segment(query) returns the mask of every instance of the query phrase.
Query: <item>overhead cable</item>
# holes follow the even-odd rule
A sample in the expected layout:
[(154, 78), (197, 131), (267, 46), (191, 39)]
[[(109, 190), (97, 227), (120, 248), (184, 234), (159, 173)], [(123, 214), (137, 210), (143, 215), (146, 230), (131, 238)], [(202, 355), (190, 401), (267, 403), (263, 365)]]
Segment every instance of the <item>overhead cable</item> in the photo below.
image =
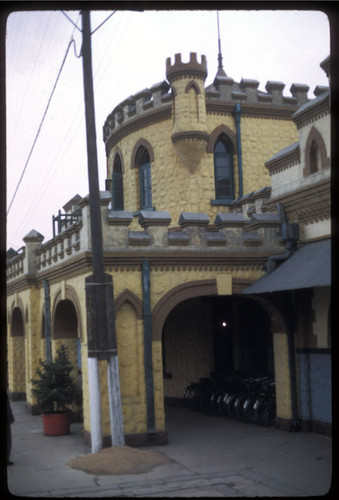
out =
[(63, 11), (61, 9), (61, 12), (75, 27), (77, 29), (81, 32), (82, 32), (81, 28), (78, 27), (76, 23), (74, 23), (70, 17)]
[(104, 23), (106, 23), (107, 20), (114, 15), (117, 11), (116, 10), (112, 12), (104, 21), (91, 32), (91, 35), (95, 33)]
[(59, 79), (67, 57), (70, 47), (74, 41), (73, 37), (69, 43), (63, 60), (60, 68), (54, 85), (51, 93), (46, 107), (41, 121), (36, 135), (24, 167), (21, 176), (19, 180), (12, 198), (7, 211), (7, 216), (9, 213), (15, 198), (18, 190), (23, 178), (36, 143), (38, 138), (49, 107), (54, 93)]
[[(108, 19), (114, 15), (117, 11), (115, 10), (98, 26), (91, 32), (91, 35), (95, 33)], [(77, 29), (81, 32), (82, 32), (82, 29), (81, 28), (77, 26), (77, 24), (73, 22), (73, 21), (65, 12), (61, 10), (62, 13), (75, 27)]]

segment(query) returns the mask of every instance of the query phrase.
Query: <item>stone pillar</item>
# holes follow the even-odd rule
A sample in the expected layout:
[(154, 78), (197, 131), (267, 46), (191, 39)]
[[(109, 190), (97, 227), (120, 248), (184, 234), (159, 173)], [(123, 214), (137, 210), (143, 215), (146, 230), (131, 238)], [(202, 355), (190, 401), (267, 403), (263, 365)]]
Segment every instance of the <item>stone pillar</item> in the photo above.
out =
[(288, 350), (288, 340), (287, 333), (274, 333), (273, 337), (274, 357), (276, 391), (277, 420), (285, 421), (289, 420), (292, 418), (290, 373)]
[(25, 274), (34, 274), (37, 270), (37, 259), (36, 250), (41, 244), (45, 237), (35, 230), (31, 230), (23, 239), (26, 245), (26, 249), (25, 264), (24, 270)]

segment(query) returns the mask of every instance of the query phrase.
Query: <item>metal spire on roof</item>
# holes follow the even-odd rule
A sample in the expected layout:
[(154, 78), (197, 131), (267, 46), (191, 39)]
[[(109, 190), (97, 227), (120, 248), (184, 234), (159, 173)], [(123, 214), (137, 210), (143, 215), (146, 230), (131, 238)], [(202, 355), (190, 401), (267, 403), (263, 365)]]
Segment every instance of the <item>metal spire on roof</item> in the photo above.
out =
[(218, 37), (218, 69), (216, 77), (217, 76), (227, 76), (223, 68), (222, 59), (223, 59), (221, 51), (221, 41), (220, 36), (219, 17), (219, 11), (217, 11), (217, 17)]

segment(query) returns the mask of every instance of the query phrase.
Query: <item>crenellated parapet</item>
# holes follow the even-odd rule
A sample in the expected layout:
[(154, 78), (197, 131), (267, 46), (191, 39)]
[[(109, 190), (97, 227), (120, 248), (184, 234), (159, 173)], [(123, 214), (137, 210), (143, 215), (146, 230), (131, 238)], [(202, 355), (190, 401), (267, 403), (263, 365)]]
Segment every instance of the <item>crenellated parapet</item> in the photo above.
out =
[(129, 227), (133, 219), (132, 213), (127, 211), (123, 212), (125, 224), (121, 224), (122, 213), (111, 211), (107, 211), (107, 220), (110, 226), (109, 235), (109, 245), (106, 239), (105, 251), (129, 251), (135, 248), (149, 250), (163, 251), (188, 251), (197, 253), (207, 251), (214, 251), (234, 252), (235, 250), (252, 252), (256, 247), (260, 247), (263, 251), (280, 247), (281, 243), (279, 235), (280, 219), (277, 214), (256, 214), (246, 218), (242, 212), (234, 213), (218, 213), (213, 222), (206, 213), (181, 212), (177, 226), (168, 227), (172, 221), (169, 212), (141, 212), (138, 218), (139, 228), (131, 230)]
[(188, 78), (205, 80), (207, 76), (207, 62), (205, 54), (201, 56), (201, 63), (198, 62), (197, 57), (197, 53), (190, 53), (190, 60), (186, 63), (182, 62), (181, 54), (175, 54), (173, 65), (171, 62), (171, 58), (166, 58), (166, 76), (171, 85), (175, 80), (183, 78)]
[[(106, 255), (122, 254), (126, 260), (137, 251), (142, 256), (144, 252), (154, 251), (161, 259), (161, 255), (193, 255), (214, 255), (220, 258), (233, 258), (236, 252), (243, 254), (255, 255), (255, 250), (264, 255), (281, 251), (280, 218), (276, 212), (263, 212), (260, 208), (270, 194), (269, 188), (264, 188), (254, 193), (250, 193), (235, 201), (231, 212), (218, 212), (213, 221), (207, 213), (182, 212), (174, 225), (170, 213), (166, 211), (141, 211), (137, 216), (128, 211), (113, 211), (109, 202), (109, 192), (101, 192), (101, 204), (104, 251)], [(91, 251), (89, 198), (85, 197), (81, 202), (82, 218), (47, 242), (43, 243), (44, 237), (34, 229), (23, 239), (26, 245), (18, 252), (9, 252), (7, 262), (7, 279), (10, 286), (18, 280), (29, 277), (34, 280), (41, 275), (61, 273), (66, 269), (78, 268), (79, 265), (88, 265), (88, 256)]]
[[(206, 131), (202, 113), (231, 113), (234, 109), (236, 103), (241, 103), (243, 115), (264, 117), (277, 116), (287, 119), (302, 105), (308, 101), (309, 85), (293, 83), (290, 88), (290, 95), (284, 95), (285, 83), (269, 80), (265, 86), (265, 90), (261, 90), (259, 81), (254, 79), (242, 78), (240, 82), (236, 82), (230, 77), (217, 74), (212, 84), (205, 87), (204, 83), (208, 74), (206, 57), (202, 54), (200, 62), (196, 53), (190, 53), (188, 62), (183, 62), (181, 54), (175, 54), (173, 63), (169, 57), (166, 62), (166, 79), (127, 98), (116, 106), (108, 116), (103, 127), (103, 139), (106, 145), (107, 154), (124, 135), (143, 127), (149, 123), (153, 123), (174, 118), (173, 130), (175, 147), (181, 141), (187, 143), (192, 140), (192, 132), (200, 131), (199, 141), (205, 140), (201, 133)], [(197, 99), (200, 116), (196, 124), (191, 119), (189, 128), (182, 121), (188, 116), (184, 109), (188, 100), (183, 99), (190, 89), (196, 89)], [(183, 90), (177, 90), (184, 84)], [(187, 132), (185, 138), (182, 132)]]

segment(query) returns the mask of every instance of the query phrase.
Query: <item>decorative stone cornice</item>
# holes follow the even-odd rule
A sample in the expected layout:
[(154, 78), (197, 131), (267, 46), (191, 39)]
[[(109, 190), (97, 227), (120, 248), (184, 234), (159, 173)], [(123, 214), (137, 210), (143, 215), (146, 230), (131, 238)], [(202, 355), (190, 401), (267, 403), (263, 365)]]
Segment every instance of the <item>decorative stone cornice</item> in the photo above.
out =
[[(241, 106), (242, 112), (242, 117), (250, 117), (271, 119), (273, 118), (283, 120), (290, 120), (293, 114), (299, 107), (295, 104), (291, 104), (288, 106), (275, 105), (264, 103), (254, 103), (242, 102)], [(214, 99), (206, 100), (206, 107), (207, 113), (224, 114), (230, 114), (234, 111), (235, 101), (224, 102)]]
[(298, 129), (315, 121), (322, 117), (330, 113), (330, 107), (329, 92), (320, 94), (317, 98), (312, 101), (308, 102), (293, 114), (292, 118), (296, 125)]
[(310, 223), (330, 218), (331, 214), (331, 185), (329, 178), (301, 188), (266, 201), (262, 209), (272, 211), (276, 209), (277, 203), (282, 203), (288, 220), (289, 222)]
[(300, 164), (300, 146), (298, 142), (293, 144), (282, 150), (265, 163), (266, 168), (268, 169), (271, 176), (296, 164)]

